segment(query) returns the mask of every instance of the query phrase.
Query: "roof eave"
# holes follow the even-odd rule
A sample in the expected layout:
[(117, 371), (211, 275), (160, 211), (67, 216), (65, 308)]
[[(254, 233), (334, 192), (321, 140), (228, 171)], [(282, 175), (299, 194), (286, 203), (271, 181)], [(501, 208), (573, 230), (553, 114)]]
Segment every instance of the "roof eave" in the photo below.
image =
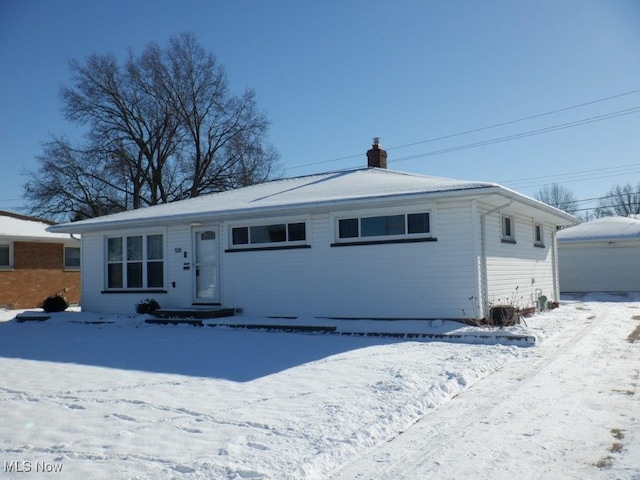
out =
[(495, 194), (524, 203), (544, 211), (560, 221), (557, 225), (573, 225), (579, 222), (576, 218), (567, 213), (496, 184), (481, 184), (477, 186), (427, 192), (412, 192), (360, 197), (345, 199), (304, 202), (286, 205), (274, 205), (262, 207), (251, 207), (213, 212), (201, 211), (122, 220), (106, 220), (82, 224), (84, 222), (60, 224), (47, 228), (49, 232), (72, 233), (85, 233), (94, 231), (152, 227), (159, 224), (166, 225), (173, 225), (197, 223), (205, 221), (213, 223), (234, 219), (240, 219), (259, 216), (264, 217), (347, 209), (356, 207), (390, 205), (407, 201), (424, 199), (428, 200), (458, 198), (479, 198)]
[(59, 224), (49, 227), (47, 231), (58, 233), (84, 233), (103, 230), (125, 229), (136, 227), (144, 228), (160, 224), (167, 225), (174, 225), (201, 222), (207, 217), (207, 221), (216, 222), (232, 219), (260, 216), (265, 217), (327, 210), (352, 208), (358, 206), (376, 206), (414, 199), (422, 199), (465, 197), (477, 197), (480, 191), (485, 192), (494, 188), (492, 185), (430, 192), (410, 192), (406, 193), (359, 197), (348, 199), (330, 200), (261, 207), (249, 207), (238, 209), (209, 212), (204, 211), (165, 215), (142, 218), (119, 220), (106, 220), (83, 224), (83, 222)]
[(522, 203), (541, 210), (563, 221), (556, 224), (559, 226), (566, 226), (580, 224), (580, 220), (576, 217), (564, 211), (540, 201), (524, 195), (508, 188), (497, 185), (496, 188), (500, 194), (508, 198), (516, 200)]

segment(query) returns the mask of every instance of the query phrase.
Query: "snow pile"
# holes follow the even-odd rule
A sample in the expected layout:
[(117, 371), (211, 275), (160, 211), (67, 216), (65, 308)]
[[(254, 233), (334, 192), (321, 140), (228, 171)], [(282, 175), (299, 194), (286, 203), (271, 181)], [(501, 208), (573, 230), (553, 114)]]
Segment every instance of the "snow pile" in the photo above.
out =
[[(537, 355), (536, 349), (502, 345), (456, 344), (380, 337), (276, 333), (187, 326), (161, 326), (144, 324), (143, 317), (105, 317), (87, 312), (62, 312), (45, 322), (10, 322), (17, 312), (4, 312), (0, 329), (0, 425), (0, 458), (13, 469), (22, 462), (62, 466), (65, 478), (296, 479), (325, 479), (347, 462), (392, 439), (479, 380), (512, 362), (528, 362)], [(569, 306), (528, 319), (528, 325), (512, 328), (545, 341), (570, 326), (584, 322), (586, 313)]]

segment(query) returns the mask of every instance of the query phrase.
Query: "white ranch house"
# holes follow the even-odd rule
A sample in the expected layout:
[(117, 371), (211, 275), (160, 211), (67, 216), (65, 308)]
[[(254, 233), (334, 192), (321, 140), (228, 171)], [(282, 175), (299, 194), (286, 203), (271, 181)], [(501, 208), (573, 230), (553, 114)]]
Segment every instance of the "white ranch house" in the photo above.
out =
[(515, 303), (520, 307), (534, 307), (542, 295), (550, 301), (559, 301), (556, 228), (577, 223), (575, 217), (497, 184), (449, 179), (386, 170), (386, 153), (376, 142), (368, 153), (370, 167), (283, 179), (177, 202), (49, 227), (52, 232), (82, 234), (82, 308), (88, 311), (133, 314), (135, 304), (146, 298), (155, 298), (164, 309), (227, 307), (241, 309), (247, 315), (294, 317), (441, 319), (486, 318), (490, 305)]
[(558, 233), (560, 284), (561, 292), (621, 292), (640, 291), (640, 220), (626, 217), (605, 217), (562, 230)]

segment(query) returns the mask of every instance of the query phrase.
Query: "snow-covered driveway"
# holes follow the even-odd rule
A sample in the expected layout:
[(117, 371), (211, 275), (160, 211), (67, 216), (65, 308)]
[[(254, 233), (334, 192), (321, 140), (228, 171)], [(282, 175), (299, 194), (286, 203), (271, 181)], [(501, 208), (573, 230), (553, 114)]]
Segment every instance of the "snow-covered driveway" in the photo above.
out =
[(607, 303), (575, 303), (572, 308), (587, 314), (584, 322), (574, 324), (537, 349), (531, 357), (505, 365), (501, 370), (482, 380), (414, 425), (403, 434), (349, 465), (332, 478), (336, 480), (357, 479), (393, 480), (408, 479), (551, 479), (640, 478), (640, 399), (639, 394), (640, 344), (631, 344), (629, 336), (640, 327), (640, 311), (637, 304)]

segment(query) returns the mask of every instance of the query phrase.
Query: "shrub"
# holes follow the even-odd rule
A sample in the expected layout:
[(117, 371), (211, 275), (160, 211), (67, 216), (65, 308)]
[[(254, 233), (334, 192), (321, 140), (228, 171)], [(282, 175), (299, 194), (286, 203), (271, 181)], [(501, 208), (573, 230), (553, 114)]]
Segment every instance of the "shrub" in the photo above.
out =
[(141, 314), (153, 314), (156, 310), (160, 308), (159, 303), (154, 299), (150, 299), (148, 298), (136, 304), (135, 309), (136, 307), (136, 313)]
[(63, 311), (67, 309), (69, 305), (66, 299), (62, 295), (56, 294), (58, 295), (53, 295), (46, 298), (43, 303), (42, 306), (45, 312), (51, 313), (52, 312), (59, 312)]
[(494, 326), (499, 326), (499, 327), (515, 325), (520, 323), (520, 316), (517, 308), (512, 305), (495, 305), (490, 307), (490, 324)]

